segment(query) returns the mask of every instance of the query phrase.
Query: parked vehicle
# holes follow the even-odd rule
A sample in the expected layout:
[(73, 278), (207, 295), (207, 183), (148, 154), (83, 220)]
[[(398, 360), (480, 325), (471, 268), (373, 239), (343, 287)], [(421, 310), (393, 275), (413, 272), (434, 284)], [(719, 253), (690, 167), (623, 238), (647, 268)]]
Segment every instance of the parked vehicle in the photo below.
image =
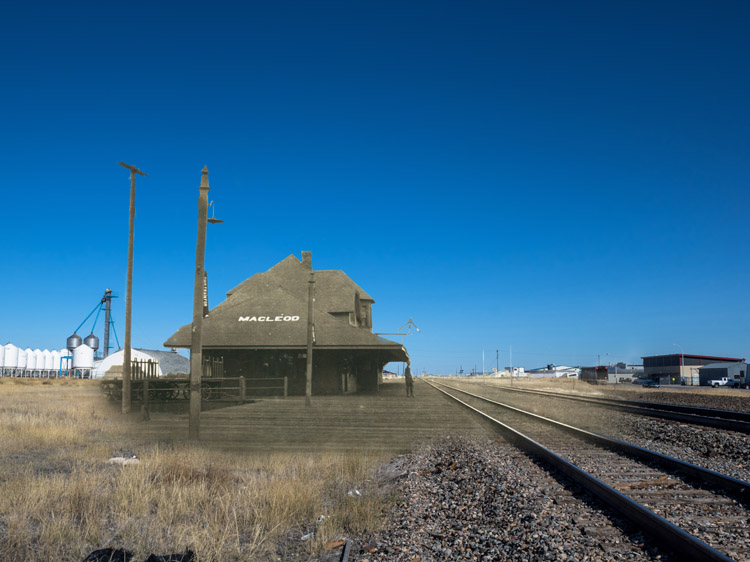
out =
[(730, 388), (734, 386), (733, 382), (727, 377), (722, 377), (719, 379), (715, 379), (709, 380), (709, 385), (717, 389), (719, 386), (726, 386), (730, 387)]
[(660, 384), (656, 381), (651, 379), (643, 381), (642, 386), (645, 388), (660, 388)]

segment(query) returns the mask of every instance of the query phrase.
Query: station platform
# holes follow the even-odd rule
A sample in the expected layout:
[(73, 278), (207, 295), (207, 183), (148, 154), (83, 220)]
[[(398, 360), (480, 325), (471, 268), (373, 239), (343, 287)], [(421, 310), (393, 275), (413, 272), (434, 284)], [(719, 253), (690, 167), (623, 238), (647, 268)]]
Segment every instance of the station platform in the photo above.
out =
[[(447, 435), (489, 435), (483, 425), (468, 413), (451, 404), (438, 392), (422, 381), (415, 379), (415, 397), (406, 397), (404, 381), (386, 381), (376, 395), (362, 395), (312, 396), (311, 407), (306, 408), (304, 397), (294, 397), (258, 400), (252, 403), (201, 412), (201, 443), (220, 448), (275, 452), (368, 450), (392, 453), (408, 451), (416, 444)], [(188, 416), (184, 414), (157, 414), (152, 415), (150, 421), (136, 424), (135, 430), (140, 436), (186, 440), (188, 432)]]

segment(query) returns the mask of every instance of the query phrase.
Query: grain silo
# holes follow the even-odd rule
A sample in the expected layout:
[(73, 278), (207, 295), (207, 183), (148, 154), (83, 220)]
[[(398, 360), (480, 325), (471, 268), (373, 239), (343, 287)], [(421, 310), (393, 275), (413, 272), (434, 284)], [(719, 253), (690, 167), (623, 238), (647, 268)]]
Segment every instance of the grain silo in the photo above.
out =
[(31, 348), (26, 348), (25, 352), (26, 352), (27, 361), (26, 370), (27, 376), (34, 376), (37, 369), (36, 360), (36, 356), (34, 352)]
[(24, 349), (18, 348), (18, 358), (16, 376), (31, 376), (27, 372), (27, 354)]
[(73, 349), (73, 376), (84, 378), (90, 378), (94, 363), (94, 350), (86, 344), (82, 344)]
[(13, 376), (15, 375), (18, 363), (18, 348), (10, 342), (4, 346), (4, 351), (3, 372), (5, 376)]

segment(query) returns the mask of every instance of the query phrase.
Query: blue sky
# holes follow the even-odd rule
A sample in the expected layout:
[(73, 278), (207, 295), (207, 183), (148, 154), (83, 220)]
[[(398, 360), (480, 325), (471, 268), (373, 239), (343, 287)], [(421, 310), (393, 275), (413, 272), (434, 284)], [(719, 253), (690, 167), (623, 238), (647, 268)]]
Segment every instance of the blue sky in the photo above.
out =
[(216, 216), (227, 222), (209, 228), (206, 263), (211, 305), (219, 304), (226, 290), (293, 253), (311, 249), (316, 269), (342, 269), (375, 298), (374, 331), (393, 332), (412, 316), (422, 332), (405, 339), (417, 371), (445, 372), (480, 367), (484, 349), (487, 367), (507, 364), (511, 345), (514, 365), (581, 364), (615, 361), (638, 362), (642, 355), (679, 352), (750, 357), (750, 305), (748, 285), (750, 145), (749, 4), (742, 2), (329, 2), (230, 3), (15, 4), (3, 15), (0, 159), (6, 212), (3, 223), (6, 270), (1, 282), (0, 340), (25, 347), (60, 348), (109, 286), (121, 296), (113, 309), (119, 336), (123, 340), (129, 182), (120, 160), (137, 165), (150, 176), (138, 179), (133, 302), (133, 346), (156, 348), (191, 317), (197, 191), (202, 167), (208, 165)]

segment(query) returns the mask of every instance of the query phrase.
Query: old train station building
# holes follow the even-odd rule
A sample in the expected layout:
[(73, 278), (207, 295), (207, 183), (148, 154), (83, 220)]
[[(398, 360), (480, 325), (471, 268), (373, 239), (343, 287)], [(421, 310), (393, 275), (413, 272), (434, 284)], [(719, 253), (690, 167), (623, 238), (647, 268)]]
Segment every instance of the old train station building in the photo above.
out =
[[(302, 252), (302, 261), (292, 254), (264, 273), (257, 273), (229, 291), (226, 300), (209, 311), (202, 324), (203, 356), (209, 360), (223, 360), (224, 377), (245, 377), (247, 381), (287, 377), (289, 395), (304, 395), (308, 325), (308, 303), (309, 281), (313, 271), (311, 252)], [(382, 379), (382, 369), (388, 362), (408, 360), (408, 354), (402, 344), (372, 334), (372, 307), (374, 300), (341, 270), (314, 270), (313, 329), (313, 365), (312, 394), (339, 394), (376, 391)], [(168, 347), (191, 348), (191, 323), (183, 326), (163, 344)]]

